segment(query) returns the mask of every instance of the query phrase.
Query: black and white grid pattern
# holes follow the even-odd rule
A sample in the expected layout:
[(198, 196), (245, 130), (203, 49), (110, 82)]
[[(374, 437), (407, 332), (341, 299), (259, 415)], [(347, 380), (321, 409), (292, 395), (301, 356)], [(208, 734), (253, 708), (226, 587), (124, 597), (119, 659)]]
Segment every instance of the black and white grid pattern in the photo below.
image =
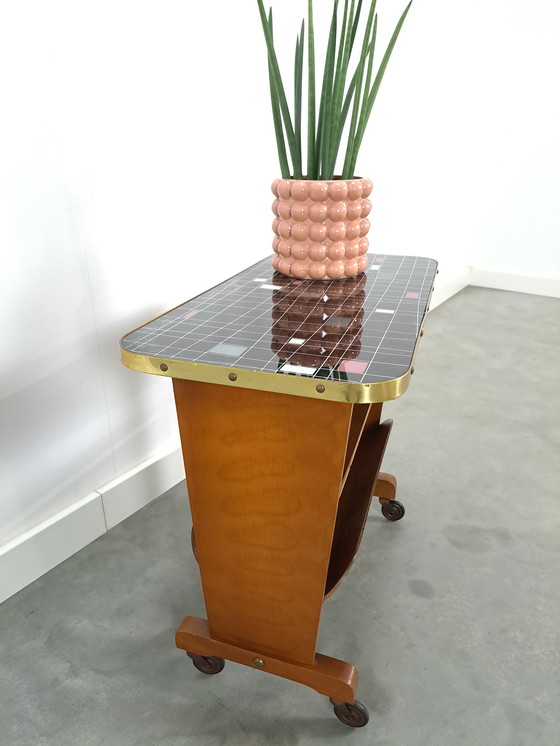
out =
[[(339, 281), (325, 282), (295, 280), (275, 273), (268, 258), (212, 289), (125, 336), (122, 341), (123, 348), (138, 355), (285, 375), (298, 375), (366, 384), (399, 378), (409, 369), (418, 334), (426, 311), (438, 263), (429, 258), (373, 254), (369, 257), (368, 268), (360, 283), (360, 308), (353, 319), (344, 319), (345, 311), (337, 314), (336, 303), (345, 308)], [(352, 354), (345, 355), (339, 343), (335, 359), (319, 346), (311, 364), (303, 363), (298, 348), (308, 345), (311, 336), (314, 340), (327, 339), (334, 325), (353, 321)], [(292, 337), (279, 353), (273, 352), (273, 308), (276, 326), (284, 314), (292, 320)], [(316, 314), (322, 303), (328, 303), (329, 312)], [(325, 364), (321, 363), (321, 351), (325, 352)], [(352, 288), (352, 281), (345, 280), (346, 287)], [(357, 333), (355, 321), (358, 317), (360, 322)], [(311, 317), (315, 324), (310, 330)]]

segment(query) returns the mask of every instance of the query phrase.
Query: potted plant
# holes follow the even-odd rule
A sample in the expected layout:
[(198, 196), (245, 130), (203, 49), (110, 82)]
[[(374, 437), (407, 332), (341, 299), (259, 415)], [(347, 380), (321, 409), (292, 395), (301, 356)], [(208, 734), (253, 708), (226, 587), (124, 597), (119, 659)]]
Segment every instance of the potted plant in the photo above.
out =
[[(308, 0), (307, 41), (307, 118), (306, 175), (304, 175), (302, 125), (303, 75), (306, 36), (304, 20), (297, 36), (295, 50), (293, 118), (290, 111), (275, 50), (272, 9), (266, 14), (262, 0), (257, 0), (267, 48), (271, 101), (281, 175), (272, 183), (274, 220), (273, 267), (284, 275), (305, 279), (329, 280), (356, 276), (366, 269), (368, 244), (371, 180), (354, 175), (358, 154), (377, 94), (392, 52), (412, 2), (407, 5), (398, 22), (375, 74), (374, 63), (377, 29), (376, 0), (371, 1), (360, 44), (356, 45), (363, 0), (345, 0), (340, 24), (339, 0), (334, 0), (323, 73), (320, 97), (316, 96), (316, 67), (312, 0)], [(340, 176), (334, 175), (344, 133), (346, 143)], [(360, 52), (352, 67), (352, 55), (355, 45)]]

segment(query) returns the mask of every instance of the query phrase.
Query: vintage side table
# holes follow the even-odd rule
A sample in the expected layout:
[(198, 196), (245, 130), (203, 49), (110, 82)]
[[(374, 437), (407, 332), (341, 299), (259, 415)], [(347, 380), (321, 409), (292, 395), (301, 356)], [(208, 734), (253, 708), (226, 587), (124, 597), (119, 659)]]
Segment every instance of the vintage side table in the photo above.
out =
[(356, 278), (329, 282), (296, 280), (273, 272), (269, 258), (126, 335), (121, 342), (122, 362), (133, 370), (170, 377), (173, 383), (193, 523), (192, 546), (198, 560), (208, 620), (186, 616), (176, 634), (176, 646), (186, 651), (200, 671), (210, 674), (221, 672), (226, 658), (304, 684), (329, 697), (338, 718), (348, 725), (360, 727), (368, 722), (367, 709), (355, 699), (358, 676), (354, 665), (315, 652), (323, 600), (334, 591), (351, 566), (361, 540), (372, 496), (379, 499), (384, 517), (398, 521), (405, 509), (396, 499), (396, 479), (379, 471), (392, 421), (381, 422), (382, 403), (400, 396), (407, 390), (436, 272), (436, 261), (419, 257), (370, 255), (367, 272)]

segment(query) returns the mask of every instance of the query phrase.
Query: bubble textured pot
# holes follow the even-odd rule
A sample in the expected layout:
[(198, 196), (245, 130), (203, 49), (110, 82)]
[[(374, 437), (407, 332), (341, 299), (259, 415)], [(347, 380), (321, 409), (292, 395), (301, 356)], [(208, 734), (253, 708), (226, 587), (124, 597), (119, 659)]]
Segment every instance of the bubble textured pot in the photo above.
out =
[(372, 190), (372, 182), (364, 177), (355, 179), (311, 180), (276, 179), (271, 186), (275, 199), (271, 207), (275, 217), (272, 225), (275, 236), (273, 240), (273, 266), (279, 272), (290, 277), (317, 280), (333, 280), (356, 276), (365, 270), (367, 263), (366, 254), (369, 244), (367, 237), (370, 225), (368, 218), (372, 205), (368, 198)]

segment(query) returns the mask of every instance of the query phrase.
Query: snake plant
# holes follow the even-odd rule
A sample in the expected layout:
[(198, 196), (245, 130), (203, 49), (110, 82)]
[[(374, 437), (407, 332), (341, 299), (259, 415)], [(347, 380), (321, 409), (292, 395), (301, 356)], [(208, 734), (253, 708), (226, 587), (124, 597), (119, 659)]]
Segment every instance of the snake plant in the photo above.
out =
[[(412, 1), (408, 3), (397, 24), (374, 77), (373, 67), (377, 30), (376, 0), (371, 0), (355, 66), (350, 78), (352, 53), (356, 40), (362, 8), (362, 0), (345, 0), (340, 24), (339, 0), (334, 0), (321, 86), (318, 114), (316, 108), (316, 79), (315, 48), (312, 0), (308, 0), (307, 39), (307, 154), (306, 178), (311, 179), (332, 180), (348, 115), (347, 140), (341, 176), (345, 179), (353, 177), (360, 147), (383, 76)], [(281, 173), (283, 178), (303, 179), (302, 126), (302, 110), (305, 33), (305, 19), (297, 36), (295, 49), (293, 119), (290, 110), (276, 54), (274, 42), (272, 8), (267, 15), (262, 0), (257, 1), (267, 48), (271, 103)]]

